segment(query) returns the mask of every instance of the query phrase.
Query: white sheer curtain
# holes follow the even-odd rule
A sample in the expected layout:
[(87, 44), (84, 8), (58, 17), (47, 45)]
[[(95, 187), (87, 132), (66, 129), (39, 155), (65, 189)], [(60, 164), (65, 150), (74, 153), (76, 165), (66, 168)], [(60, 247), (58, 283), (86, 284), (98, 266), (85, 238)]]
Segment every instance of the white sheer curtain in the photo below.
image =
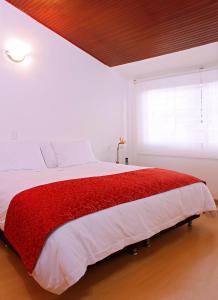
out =
[(137, 141), (138, 151), (142, 153), (161, 155), (166, 155), (200, 157), (214, 157), (218, 158), (218, 70), (212, 70), (185, 75), (149, 81), (136, 84), (136, 115)]

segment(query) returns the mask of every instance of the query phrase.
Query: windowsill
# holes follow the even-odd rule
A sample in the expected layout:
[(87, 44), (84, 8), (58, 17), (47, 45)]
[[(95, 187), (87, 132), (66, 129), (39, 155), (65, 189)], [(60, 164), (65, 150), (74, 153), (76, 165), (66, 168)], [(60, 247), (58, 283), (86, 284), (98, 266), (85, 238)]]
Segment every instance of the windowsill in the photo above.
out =
[(203, 160), (207, 160), (218, 161), (218, 158), (216, 158), (205, 156), (199, 156), (201, 155), (197, 156), (187, 155), (171, 154), (163, 154), (145, 153), (140, 152), (136, 153), (136, 155), (145, 156), (160, 157), (165, 158), (163, 157), (174, 158), (181, 158), (191, 160), (189, 159)]

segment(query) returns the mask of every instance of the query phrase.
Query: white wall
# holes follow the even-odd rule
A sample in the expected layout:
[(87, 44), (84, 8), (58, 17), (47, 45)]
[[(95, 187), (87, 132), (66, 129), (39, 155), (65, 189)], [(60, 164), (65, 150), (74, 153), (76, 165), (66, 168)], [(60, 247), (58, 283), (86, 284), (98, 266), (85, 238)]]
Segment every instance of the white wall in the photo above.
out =
[(181, 158), (161, 156), (150, 156), (137, 154), (134, 161), (137, 165), (152, 166), (162, 168), (171, 169), (189, 174), (193, 175), (206, 180), (207, 184), (211, 191), (215, 199), (218, 199), (218, 161), (216, 160), (201, 159), (189, 158)]
[[(32, 19), (4, 1), (0, 0), (0, 139), (9, 139), (17, 133), (19, 139), (67, 139), (90, 138), (96, 154), (99, 159), (108, 160), (114, 160), (116, 153), (115, 149), (118, 138), (124, 134), (124, 114), (123, 107), (125, 102), (127, 83), (112, 70)], [(11, 38), (17, 38), (29, 43), (32, 48), (31, 56), (32, 62), (27, 66), (10, 62), (6, 57), (4, 51), (5, 42)]]

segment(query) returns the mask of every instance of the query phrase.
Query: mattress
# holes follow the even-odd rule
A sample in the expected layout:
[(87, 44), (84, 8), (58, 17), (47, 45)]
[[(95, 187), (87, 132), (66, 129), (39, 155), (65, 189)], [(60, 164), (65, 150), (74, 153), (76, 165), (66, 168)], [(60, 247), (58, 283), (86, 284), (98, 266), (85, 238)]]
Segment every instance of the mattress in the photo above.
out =
[[(60, 294), (79, 280), (85, 273), (88, 265), (91, 265), (126, 246), (148, 238), (161, 231), (174, 225), (192, 215), (199, 214), (204, 212), (216, 210), (214, 201), (206, 185), (202, 183), (194, 184), (142, 199), (112, 207), (80, 218), (67, 223), (57, 229), (50, 235), (45, 244), (32, 275), (37, 282), (45, 289), (56, 294)], [(93, 163), (65, 168), (46, 169), (39, 171), (20, 171), (0, 172), (0, 226), (3, 231), (8, 207), (13, 197), (18, 193), (26, 189), (43, 184), (70, 179), (115, 174), (140, 169), (143, 167), (119, 165), (111, 163), (101, 162)]]

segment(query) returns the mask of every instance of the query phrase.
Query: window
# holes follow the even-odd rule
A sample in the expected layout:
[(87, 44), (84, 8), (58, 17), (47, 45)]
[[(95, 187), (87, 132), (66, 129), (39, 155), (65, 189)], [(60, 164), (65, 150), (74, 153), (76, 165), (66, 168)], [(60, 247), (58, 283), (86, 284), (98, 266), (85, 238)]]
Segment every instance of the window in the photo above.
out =
[(136, 84), (137, 139), (138, 149), (142, 153), (161, 155), (190, 156), (209, 157), (214, 157), (218, 158), (218, 70), (211, 70), (193, 74), (161, 79)]

